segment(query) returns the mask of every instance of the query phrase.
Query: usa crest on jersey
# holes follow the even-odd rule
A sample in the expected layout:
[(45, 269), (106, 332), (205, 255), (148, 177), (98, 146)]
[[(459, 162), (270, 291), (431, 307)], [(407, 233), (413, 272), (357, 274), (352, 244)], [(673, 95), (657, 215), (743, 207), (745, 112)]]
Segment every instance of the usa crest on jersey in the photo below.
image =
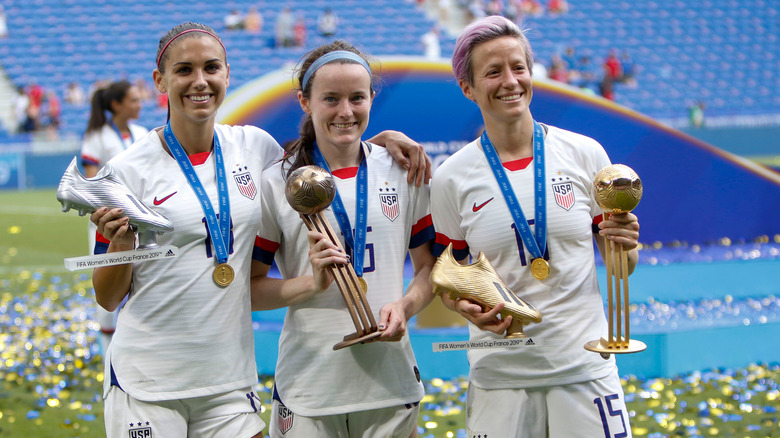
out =
[(294, 413), (288, 408), (281, 403), (279, 404), (278, 417), (277, 415), (278, 426), (281, 433), (284, 434), (292, 428)]
[(552, 185), (553, 190), (556, 204), (568, 211), (574, 204), (574, 195), (573, 186), (571, 182), (560, 182)]
[[(241, 167), (238, 171), (234, 171), (234, 179), (241, 194), (246, 197), (253, 200), (256, 196), (257, 190), (250, 173), (246, 171), (247, 167), (245, 166), (242, 170)], [(236, 173), (241, 171), (241, 170), (245, 171), (242, 173)]]
[[(131, 428), (129, 430), (129, 438), (153, 438), (152, 432), (152, 428), (148, 426), (149, 422), (146, 422), (147, 427), (132, 427), (135, 425), (132, 423), (130, 424)], [(142, 426), (142, 423), (139, 422), (137, 426)]]
[(383, 214), (391, 221), (393, 221), (399, 216), (400, 210), (398, 195), (395, 191), (395, 188), (386, 188), (382, 189), (380, 188), (379, 198)]

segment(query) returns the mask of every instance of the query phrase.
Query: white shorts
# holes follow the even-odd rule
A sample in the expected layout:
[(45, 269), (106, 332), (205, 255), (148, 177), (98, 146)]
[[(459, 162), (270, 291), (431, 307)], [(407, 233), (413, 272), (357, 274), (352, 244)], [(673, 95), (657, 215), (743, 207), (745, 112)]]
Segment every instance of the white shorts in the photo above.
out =
[(552, 438), (587, 437), (631, 438), (632, 435), (620, 380), (616, 372), (599, 380), (573, 384), (524, 389), (504, 389), (490, 390), (482, 389), (470, 384), (468, 389), (466, 410), (467, 422), (467, 436), (512, 437), (548, 437)]
[(222, 394), (176, 400), (144, 402), (133, 398), (116, 386), (112, 386), (105, 399), (105, 419), (107, 438), (185, 437), (196, 438), (252, 438), (266, 427), (259, 415), (261, 403), (251, 387)]
[(274, 399), (269, 428), (269, 435), (273, 438), (312, 438), (316, 437), (341, 438), (372, 438), (376, 437), (391, 438), (409, 438), (416, 429), (420, 404), (392, 407), (341, 414), (312, 417), (306, 417), (293, 413), (278, 400)]

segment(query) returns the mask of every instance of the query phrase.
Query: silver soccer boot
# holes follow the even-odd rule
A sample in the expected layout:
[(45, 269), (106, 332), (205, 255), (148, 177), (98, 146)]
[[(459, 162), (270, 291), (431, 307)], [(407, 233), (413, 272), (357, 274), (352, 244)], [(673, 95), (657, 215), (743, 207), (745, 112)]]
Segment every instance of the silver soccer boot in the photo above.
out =
[(56, 195), (57, 199), (62, 205), (62, 211), (67, 212), (72, 208), (78, 211), (81, 216), (94, 212), (100, 207), (117, 208), (123, 209), (123, 216), (128, 217), (131, 227), (139, 233), (139, 248), (148, 248), (157, 246), (156, 241), (157, 235), (164, 232), (171, 232), (174, 228), (170, 220), (146, 206), (134, 195), (116, 177), (109, 163), (93, 178), (86, 178), (79, 172), (77, 164), (77, 157), (74, 157), (65, 172), (59, 184)]

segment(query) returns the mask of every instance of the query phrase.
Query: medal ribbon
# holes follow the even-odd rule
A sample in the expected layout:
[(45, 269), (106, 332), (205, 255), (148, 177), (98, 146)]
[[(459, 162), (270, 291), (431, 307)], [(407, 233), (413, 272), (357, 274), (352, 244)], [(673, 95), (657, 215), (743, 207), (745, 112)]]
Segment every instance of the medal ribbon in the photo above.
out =
[[(111, 126), (118, 136), (122, 145), (123, 149), (127, 149), (127, 144), (119, 129), (113, 121), (114, 120), (109, 120), (110, 126)], [(128, 129), (130, 133), (130, 144), (134, 143), (134, 138), (132, 132), (128, 124)]]
[(215, 129), (213, 144), (213, 150), (215, 161), (217, 188), (219, 203), (219, 220), (217, 217), (207, 194), (183, 148), (173, 133), (169, 121), (164, 130), (164, 136), (168, 147), (188, 181), (201, 205), (205, 216), (208, 229), (214, 244), (216, 254), (219, 263), (226, 263), (228, 259), (228, 245), (230, 233), (230, 206), (227, 182), (219, 139)]
[[(365, 153), (364, 153), (359, 166), (357, 175), (356, 198), (356, 225), (353, 238), (352, 228), (344, 205), (337, 190), (332, 205), (334, 214), (337, 220), (340, 229), (344, 237), (346, 246), (348, 251), (352, 251), (353, 256), (351, 261), (358, 277), (362, 277), (363, 273), (363, 267), (366, 242), (367, 224), (367, 165)], [(322, 168), (331, 173), (327, 163), (315, 143), (312, 153), (315, 163)]]
[(533, 259), (542, 257), (546, 249), (546, 199), (544, 145), (543, 129), (540, 124), (534, 121), (534, 168), (535, 212), (535, 236), (531, 231), (525, 216), (508, 179), (498, 155), (485, 130), (481, 137), (481, 145), (493, 173), (511, 213), (519, 233)]

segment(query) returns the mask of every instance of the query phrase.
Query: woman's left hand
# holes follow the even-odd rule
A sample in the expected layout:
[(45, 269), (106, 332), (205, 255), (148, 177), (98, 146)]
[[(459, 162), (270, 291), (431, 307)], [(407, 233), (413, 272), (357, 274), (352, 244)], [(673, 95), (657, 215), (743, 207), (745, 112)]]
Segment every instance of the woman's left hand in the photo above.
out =
[(422, 146), (401, 132), (388, 130), (380, 133), (368, 140), (370, 142), (385, 147), (392, 157), (408, 171), (408, 175), (407, 180), (410, 184), (414, 182), (416, 186), (420, 186), (424, 183), (428, 183), (432, 176), (432, 164), (430, 159)]
[(600, 230), (598, 234), (618, 244), (622, 245), (625, 250), (632, 250), (638, 246), (639, 230), (638, 218), (632, 213), (617, 213), (609, 214), (608, 218), (599, 224)]

